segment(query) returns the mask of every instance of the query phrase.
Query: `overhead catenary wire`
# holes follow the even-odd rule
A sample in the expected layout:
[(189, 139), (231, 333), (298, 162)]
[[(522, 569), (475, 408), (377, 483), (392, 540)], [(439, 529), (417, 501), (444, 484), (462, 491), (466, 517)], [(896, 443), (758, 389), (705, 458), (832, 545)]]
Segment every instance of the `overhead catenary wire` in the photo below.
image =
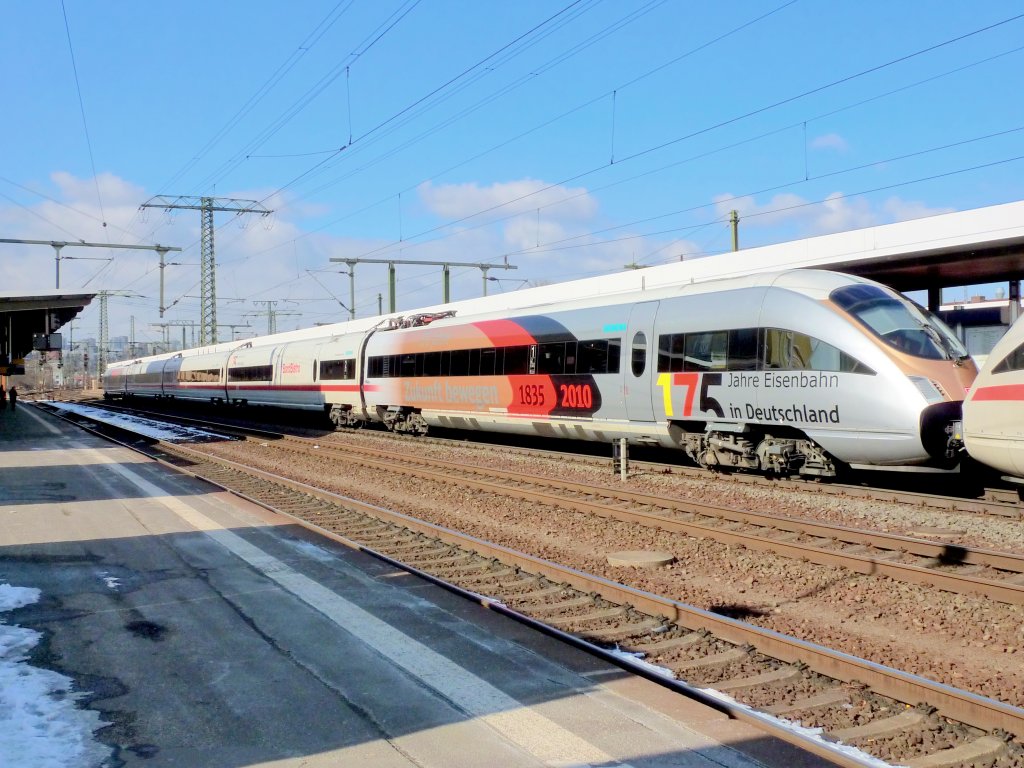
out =
[(97, 199), (101, 214), (103, 228), (107, 226), (103, 203), (90, 135), (76, 62), (74, 52), (67, 13), (64, 0), (61, 0), (61, 7), (68, 44), (75, 84), (86, 143), (96, 191)]
[[(1024, 18), (1024, 14), (1019, 14), (954, 37), (832, 81), (715, 123), (625, 156), (616, 161), (615, 165), (619, 166), (682, 142), (766, 112), (772, 109), (851, 81), (980, 34)], [(607, 169), (609, 164), (603, 164), (546, 185), (539, 189), (422, 231), (406, 237), (406, 241), (415, 240), (425, 235), (466, 222), (471, 219), (527, 199), (541, 193), (579, 180)], [(367, 257), (385, 252), (398, 246), (396, 242), (359, 253), (359, 257)]]

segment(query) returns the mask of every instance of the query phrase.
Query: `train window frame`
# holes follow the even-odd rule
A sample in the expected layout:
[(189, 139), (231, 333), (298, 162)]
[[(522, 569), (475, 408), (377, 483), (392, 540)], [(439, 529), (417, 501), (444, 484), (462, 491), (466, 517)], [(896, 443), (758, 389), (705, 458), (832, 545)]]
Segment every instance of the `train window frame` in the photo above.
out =
[(496, 367), (497, 352), (496, 348), (491, 347), (480, 349), (479, 375), (484, 376), (491, 376), (495, 375)]
[(575, 374), (605, 374), (611, 372), (612, 362), (611, 353), (612, 341), (607, 339), (578, 340), (577, 348)]
[(828, 296), (831, 302), (867, 329), (887, 346), (903, 354), (922, 359), (935, 360), (948, 360), (963, 359), (968, 356), (966, 349), (949, 327), (931, 312), (903, 296), (888, 293), (879, 286), (867, 284), (853, 284), (834, 289)]
[(547, 342), (538, 345), (537, 358), (537, 373), (543, 375), (562, 375), (565, 371), (566, 342)]
[[(730, 329), (728, 333), (727, 356), (727, 371), (754, 371), (759, 370), (760, 365), (762, 336), (760, 328), (746, 328)], [(751, 335), (752, 339), (742, 337), (747, 335)]]
[[(866, 375), (876, 375), (875, 371), (838, 347), (814, 336), (789, 329), (766, 327), (761, 335), (761, 362), (764, 370), (805, 371), (833, 373), (850, 373)], [(785, 334), (790, 340), (789, 360), (788, 364), (770, 366), (768, 358), (770, 344), (769, 337), (772, 333)], [(801, 366), (793, 366), (793, 350), (802, 346), (806, 346), (803, 351), (807, 356), (806, 360), (800, 358)], [(834, 359), (835, 363), (828, 365), (822, 364), (826, 355)]]
[(631, 370), (634, 377), (639, 378), (645, 373), (647, 365), (647, 341), (646, 334), (642, 331), (637, 331), (634, 335), (631, 345)]
[(609, 339), (608, 350), (609, 350), (608, 363), (608, 373), (615, 374), (619, 374), (621, 370), (622, 350), (622, 340), (619, 338)]
[(1024, 343), (1022, 343), (1005, 356), (1001, 361), (992, 368), (992, 374), (995, 375), (1024, 370)]
[(506, 348), (502, 364), (502, 369), (503, 375), (509, 376), (516, 375), (528, 375), (530, 367), (530, 345), (515, 345)]
[(684, 338), (684, 350), (683, 370), (687, 372), (722, 372), (728, 370), (728, 354), (729, 332), (725, 330), (714, 330), (694, 333), (685, 333)]
[(273, 380), (273, 364), (267, 364), (265, 365), (257, 365), (229, 367), (227, 371), (227, 382), (232, 383), (269, 382)]
[(469, 376), (469, 349), (450, 350), (450, 363), (449, 376), (454, 377)]
[[(355, 378), (355, 360), (351, 358), (339, 358), (337, 359), (323, 360), (319, 361), (319, 365), (314, 365), (314, 381), (317, 381), (317, 372), (319, 372), (319, 381), (352, 380)], [(371, 358), (371, 369), (374, 360), (380, 360), (380, 358)]]

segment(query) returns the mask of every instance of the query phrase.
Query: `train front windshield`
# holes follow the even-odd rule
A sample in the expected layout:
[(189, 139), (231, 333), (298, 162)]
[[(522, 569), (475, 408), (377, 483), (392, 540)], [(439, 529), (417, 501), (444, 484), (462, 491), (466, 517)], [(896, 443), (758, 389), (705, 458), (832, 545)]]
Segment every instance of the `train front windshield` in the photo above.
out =
[(875, 285), (859, 284), (836, 289), (830, 295), (830, 299), (860, 322), (890, 346), (904, 353), (927, 359), (938, 360), (961, 360), (968, 356), (967, 351), (948, 326), (937, 317), (909, 300), (886, 291)]

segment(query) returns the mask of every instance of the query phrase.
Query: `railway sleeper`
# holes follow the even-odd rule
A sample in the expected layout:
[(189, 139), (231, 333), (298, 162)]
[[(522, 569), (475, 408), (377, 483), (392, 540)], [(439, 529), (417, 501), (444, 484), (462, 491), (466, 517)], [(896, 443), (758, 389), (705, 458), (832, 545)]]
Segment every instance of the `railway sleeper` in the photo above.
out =
[(746, 648), (735, 648), (700, 658), (669, 663), (669, 667), (674, 671), (679, 672), (694, 670), (705, 668), (723, 667), (736, 662), (746, 660), (750, 655), (750, 650)]
[(908, 768), (950, 768), (967, 764), (974, 764), (996, 760), (1008, 754), (1009, 748), (1005, 740), (996, 735), (988, 734), (956, 747), (903, 761)]
[(915, 728), (922, 724), (931, 715), (917, 709), (912, 709), (890, 717), (877, 719), (862, 725), (831, 731), (830, 736), (845, 742), (869, 738), (877, 738), (890, 736), (909, 729)]
[(556, 595), (563, 594), (572, 589), (562, 584), (557, 584), (543, 589), (536, 590), (521, 596), (512, 596), (518, 603), (525, 606), (535, 604), (541, 605), (549, 597)]
[(520, 605), (520, 609), (529, 611), (532, 614), (556, 614), (562, 611), (585, 606), (592, 605), (594, 601), (588, 596), (574, 597), (576, 598), (551, 603), (531, 602)]
[(716, 682), (713, 686), (716, 690), (725, 691), (733, 691), (758, 687), (790, 681), (801, 677), (803, 673), (801, 669), (793, 666), (787, 666), (778, 669), (750, 676), (732, 678)]
[(851, 698), (849, 692), (841, 688), (836, 688), (816, 695), (795, 700), (787, 703), (775, 705), (765, 708), (766, 713), (776, 715), (783, 715), (825, 707), (832, 707), (849, 703)]
[(485, 572), (476, 577), (464, 579), (463, 583), (468, 585), (479, 584), (484, 584), (490, 582), (496, 582), (507, 577), (515, 574), (515, 568), (507, 567), (503, 569)]
[(628, 646), (628, 650), (636, 652), (640, 652), (646, 655), (656, 654), (687, 647), (707, 638), (707, 632), (695, 631), (682, 636), (665, 639), (661, 639), (650, 643), (639, 643)]
[(613, 643), (633, 637), (646, 634), (664, 625), (661, 619), (649, 618), (644, 620), (606, 629), (589, 630), (584, 633), (588, 640), (598, 642)]
[(594, 623), (598, 623), (621, 617), (626, 615), (626, 609), (620, 606), (602, 609), (586, 614), (564, 617), (558, 617), (549, 619), (547, 623), (557, 627), (563, 627), (578, 626)]
[(470, 562), (474, 556), (470, 554), (458, 554), (444, 557), (411, 557), (410, 561), (419, 567), (430, 568), (436, 568), (440, 570), (446, 570), (456, 565), (463, 565)]

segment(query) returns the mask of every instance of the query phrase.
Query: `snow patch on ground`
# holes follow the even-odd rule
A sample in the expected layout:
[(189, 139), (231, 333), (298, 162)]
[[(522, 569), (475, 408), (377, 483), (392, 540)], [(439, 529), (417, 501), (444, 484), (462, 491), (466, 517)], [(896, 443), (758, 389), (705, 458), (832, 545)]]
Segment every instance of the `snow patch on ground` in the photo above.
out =
[(95, 741), (92, 733), (109, 724), (100, 720), (98, 713), (78, 708), (76, 703), (82, 695), (72, 692), (72, 679), (55, 672), (31, 666), (27, 661), (29, 653), (43, 636), (37, 631), (6, 623), (3, 613), (38, 602), (41, 590), (2, 583), (0, 587), (0, 751), (4, 765), (38, 768), (88, 768), (99, 765), (111, 755), (109, 748)]
[(56, 401), (46, 401), (48, 405), (57, 409), (78, 414), (99, 422), (119, 427), (150, 437), (167, 441), (208, 440), (213, 437), (225, 439), (223, 435), (190, 427), (161, 424), (141, 417), (115, 413), (79, 404)]

